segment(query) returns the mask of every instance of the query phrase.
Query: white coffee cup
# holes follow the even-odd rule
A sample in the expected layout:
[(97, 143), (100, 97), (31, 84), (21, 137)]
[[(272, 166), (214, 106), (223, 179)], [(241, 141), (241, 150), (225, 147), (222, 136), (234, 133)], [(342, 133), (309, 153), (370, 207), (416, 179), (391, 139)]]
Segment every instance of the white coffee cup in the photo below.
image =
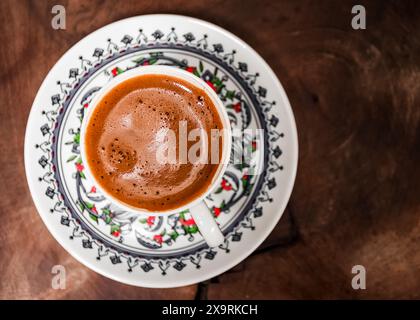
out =
[[(224, 242), (224, 237), (215, 220), (210, 210), (205, 203), (204, 199), (220, 184), (229, 162), (231, 151), (232, 137), (232, 133), (229, 119), (224, 105), (213, 89), (200, 78), (191, 73), (179, 68), (167, 66), (153, 65), (155, 66), (144, 66), (129, 70), (115, 77), (109, 82), (96, 94), (85, 113), (81, 129), (81, 154), (83, 162), (85, 166), (85, 173), (89, 179), (94, 182), (98, 190), (99, 190), (121, 208), (131, 212), (156, 216), (163, 216), (178, 213), (184, 210), (189, 210), (202, 236), (210, 247), (214, 247), (219, 245)], [(222, 130), (222, 151), (221, 160), (218, 168), (207, 188), (201, 195), (190, 202), (177, 208), (165, 211), (152, 212), (148, 210), (135, 207), (121, 201), (102, 188), (99, 182), (92, 173), (86, 156), (86, 128), (90, 118), (98, 104), (107, 93), (117, 85), (131, 78), (143, 75), (151, 75), (149, 74), (166, 75), (182, 79), (203, 90), (212, 101), (217, 111), (222, 123), (224, 130)]]

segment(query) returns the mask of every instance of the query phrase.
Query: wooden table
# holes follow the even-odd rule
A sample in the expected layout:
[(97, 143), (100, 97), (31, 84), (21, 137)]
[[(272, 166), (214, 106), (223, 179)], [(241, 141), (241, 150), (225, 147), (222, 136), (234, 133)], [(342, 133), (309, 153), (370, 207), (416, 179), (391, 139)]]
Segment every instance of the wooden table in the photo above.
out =
[[(0, 197), (0, 298), (46, 299), (55, 298), (101, 299), (226, 298), (238, 299), (259, 298), (420, 298), (420, 49), (420, 5), (418, 1), (363, 1), (367, 11), (367, 30), (351, 29), (351, 11), (354, 1), (174, 1), (159, 0), (149, 1), (59, 1), (67, 9), (67, 30), (56, 31), (51, 28), (51, 8), (57, 1), (40, 1), (8, 0), (0, 2), (1, 45), (0, 94), (0, 148), (2, 153), (0, 167), (2, 190)], [(290, 99), (297, 121), (300, 149), (298, 174), (293, 194), (286, 213), (270, 237), (258, 251), (234, 269), (208, 282), (183, 288), (163, 290), (130, 287), (107, 279), (91, 271), (72, 258), (50, 235), (36, 211), (26, 183), (23, 160), (24, 130), (33, 99), (44, 77), (59, 57), (77, 41), (96, 29), (116, 20), (136, 15), (162, 12), (189, 15), (213, 22), (233, 32), (252, 46), (267, 60), (282, 82)], [(51, 266), (62, 263), (68, 271), (67, 290), (51, 289)], [(360, 264), (366, 267), (367, 273), (367, 290), (353, 290), (351, 286), (351, 267)]]

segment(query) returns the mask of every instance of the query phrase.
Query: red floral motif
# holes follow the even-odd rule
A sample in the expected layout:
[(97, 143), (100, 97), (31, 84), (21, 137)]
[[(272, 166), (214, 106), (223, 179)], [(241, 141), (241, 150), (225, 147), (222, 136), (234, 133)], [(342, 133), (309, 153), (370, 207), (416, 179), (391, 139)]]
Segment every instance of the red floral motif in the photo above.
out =
[(257, 143), (254, 139), (251, 143), (252, 149), (254, 152), (257, 148)]
[(244, 189), (248, 188), (250, 181), (249, 182), (250, 178), (249, 176), (246, 172), (242, 177), (241, 179), (242, 183), (242, 185), (244, 188)]
[(90, 193), (96, 193), (97, 191), (96, 187), (94, 186), (93, 185), (90, 191)]
[(155, 217), (153, 216), (149, 216), (146, 221), (147, 225), (149, 226), (153, 225), (155, 221)]
[(115, 237), (121, 236), (119, 235), (121, 234), (120, 230), (116, 230), (111, 233), (111, 235)]
[(186, 220), (182, 218), (180, 218), (179, 221), (182, 225), (186, 226), (190, 226), (195, 225), (195, 223), (194, 219), (191, 218)]
[(87, 108), (89, 105), (89, 103), (86, 103), (82, 106), (85, 108)]
[(112, 75), (114, 76), (118, 75), (119, 71), (118, 72), (118, 67), (115, 67), (115, 68), (111, 70)]
[(211, 81), (206, 81), (207, 84), (216, 92), (217, 92), (217, 89)]
[(160, 235), (154, 235), (153, 240), (160, 244), (163, 242), (163, 238), (162, 235), (158, 234)]
[(215, 217), (218, 217), (219, 216), (221, 212), (221, 208), (215, 207), (213, 209), (213, 213)]
[(222, 189), (228, 191), (232, 190), (233, 187), (232, 186), (227, 180), (223, 178), (221, 184)]
[(188, 66), (185, 70), (189, 72), (194, 73), (196, 69), (196, 67), (190, 66)]
[(75, 165), (78, 172), (82, 172), (84, 169), (84, 167), (82, 163), (76, 163)]
[(237, 102), (237, 103), (233, 105), (233, 110), (234, 108), (235, 112), (239, 112), (237, 113), (241, 112), (241, 102)]
[(93, 206), (90, 210), (96, 214), (98, 214), (98, 213), (97, 209), (95, 205), (93, 205)]
[(150, 62), (147, 60), (146, 60), (141, 64), (144, 66), (150, 65)]

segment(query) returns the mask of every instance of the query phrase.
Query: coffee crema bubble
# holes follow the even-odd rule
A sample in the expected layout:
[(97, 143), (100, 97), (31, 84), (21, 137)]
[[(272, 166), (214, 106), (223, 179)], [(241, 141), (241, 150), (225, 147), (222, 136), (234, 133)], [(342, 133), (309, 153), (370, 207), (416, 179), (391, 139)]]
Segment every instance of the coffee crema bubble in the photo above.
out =
[[(209, 151), (206, 163), (197, 163), (176, 161), (172, 163), (163, 163), (157, 160), (157, 155), (166, 137), (161, 136), (170, 131), (176, 134), (175, 148), (178, 161), (180, 152), (180, 122), (186, 125), (187, 133), (197, 129), (202, 130), (206, 133), (208, 146), (211, 145), (211, 129), (223, 129), (222, 123), (215, 106), (206, 93), (188, 82), (178, 78), (164, 75), (141, 75), (127, 80), (115, 86), (99, 102), (87, 125), (85, 139), (87, 161), (92, 172), (102, 188), (122, 202), (134, 207), (151, 211), (164, 211), (178, 208), (201, 196), (208, 188), (220, 164), (212, 164)], [(186, 141), (188, 151), (197, 141)], [(222, 137), (218, 143), (220, 159), (222, 152)]]

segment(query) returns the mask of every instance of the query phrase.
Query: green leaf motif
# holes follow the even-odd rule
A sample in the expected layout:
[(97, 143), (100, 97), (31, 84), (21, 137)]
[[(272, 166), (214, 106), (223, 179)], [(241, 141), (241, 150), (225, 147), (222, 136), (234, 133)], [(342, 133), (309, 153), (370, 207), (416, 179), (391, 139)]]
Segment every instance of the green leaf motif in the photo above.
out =
[(176, 240), (176, 238), (180, 235), (175, 231), (169, 234), (169, 236), (170, 236), (172, 240)]
[(234, 90), (230, 91), (231, 90), (227, 90), (225, 96), (227, 99), (233, 100), (234, 96), (235, 98), (235, 94), (236, 92)]
[(92, 203), (86, 202), (85, 201), (85, 205), (88, 209), (92, 209), (94, 206)]
[(104, 220), (106, 224), (110, 224), (112, 222), (112, 218), (108, 215), (106, 217), (105, 215), (105, 220)]
[(146, 59), (143, 57), (138, 57), (140, 58), (133, 59), (132, 62), (136, 63), (140, 63), (140, 64)]
[(76, 133), (73, 139), (73, 142), (79, 145), (80, 143), (80, 133), (78, 133), (80, 132)]
[(247, 188), (246, 187), (248, 184), (248, 180), (244, 179), (242, 179), (242, 182), (243, 188)]
[(116, 224), (112, 224), (111, 227), (111, 228), (110, 232), (113, 233), (116, 231), (120, 231), (120, 226)]
[(198, 232), (198, 227), (195, 225), (191, 226), (190, 226), (186, 228), (187, 233), (193, 234)]
[(89, 216), (93, 221), (98, 222), (98, 217), (96, 215), (92, 214), (89, 213)]
[(154, 64), (159, 60), (155, 58), (151, 58), (149, 61), (150, 66), (151, 65)]
[(199, 71), (202, 72), (203, 72), (204, 68), (202, 61), (200, 59), (199, 66)]
[(223, 83), (220, 78), (216, 77), (213, 77), (211, 82), (216, 86), (221, 86)]
[(215, 194), (218, 194), (222, 192), (223, 190), (222, 186), (221, 188), (220, 186), (215, 192)]
[(238, 164), (235, 164), (234, 167), (239, 170), (244, 170), (242, 169), (246, 168), (250, 167), (250, 165), (246, 163), (242, 163)]
[(74, 155), (70, 156), (67, 160), (67, 162), (70, 162), (76, 159), (77, 157), (77, 155)]

